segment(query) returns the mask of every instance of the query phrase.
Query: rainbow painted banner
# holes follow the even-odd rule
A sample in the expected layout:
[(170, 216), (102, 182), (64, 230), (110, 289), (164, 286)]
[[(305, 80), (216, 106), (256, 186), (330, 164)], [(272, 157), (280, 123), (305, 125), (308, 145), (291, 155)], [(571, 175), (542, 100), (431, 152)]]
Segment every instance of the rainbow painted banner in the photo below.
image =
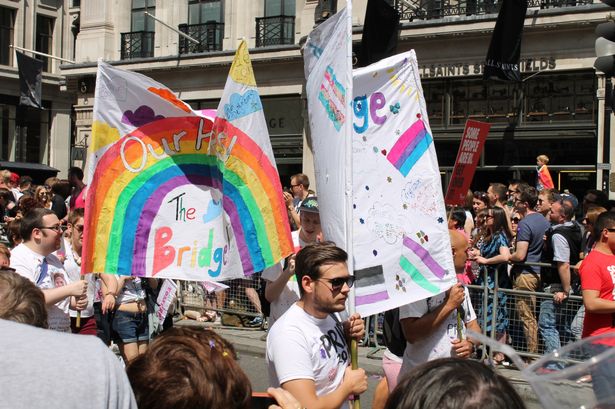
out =
[(147, 77), (99, 62), (96, 89), (92, 141), (88, 155), (88, 185), (82, 271), (148, 277), (217, 281), (248, 275), (274, 265), (293, 251), (285, 204), (246, 45), (242, 41), (235, 56), (215, 120), (208, 112), (194, 111), (165, 87)]

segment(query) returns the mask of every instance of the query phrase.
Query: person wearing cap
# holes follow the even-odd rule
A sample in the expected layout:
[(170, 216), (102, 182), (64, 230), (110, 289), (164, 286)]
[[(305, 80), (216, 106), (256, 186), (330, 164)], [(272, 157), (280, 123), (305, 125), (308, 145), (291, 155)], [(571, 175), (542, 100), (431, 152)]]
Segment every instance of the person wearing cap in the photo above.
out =
[[(284, 269), (281, 263), (263, 271), (262, 278), (266, 280), (265, 297), (271, 304), (269, 319), (269, 327), (297, 301), (300, 297), (298, 284), (295, 277), (295, 253), (286, 259)], [(292, 232), (293, 245), (296, 253), (302, 248), (310, 244), (322, 241), (322, 235), (317, 197), (307, 197), (299, 206), (300, 211), (301, 227), (296, 231)]]
[(16, 202), (20, 199), (19, 198), (22, 194), (19, 188), (19, 182), (20, 178), (18, 174), (11, 172), (10, 177), (9, 188), (13, 194)]

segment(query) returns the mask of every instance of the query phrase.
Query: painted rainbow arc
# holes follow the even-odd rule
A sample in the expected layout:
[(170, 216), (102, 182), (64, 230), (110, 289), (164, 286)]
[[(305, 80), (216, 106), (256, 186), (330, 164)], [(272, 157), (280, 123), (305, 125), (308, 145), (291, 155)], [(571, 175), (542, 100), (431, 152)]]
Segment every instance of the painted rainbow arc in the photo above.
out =
[[(176, 187), (188, 184), (196, 184), (218, 189), (223, 193), (222, 205), (231, 222), (245, 275), (260, 271), (293, 252), (289, 226), (283, 222), (287, 216), (276, 169), (253, 140), (226, 121), (222, 126), (238, 138), (225, 165), (213, 155), (207, 155), (208, 140), (204, 139), (199, 151), (195, 146), (201, 117), (163, 119), (146, 125), (114, 144), (100, 159), (89, 190), (96, 193), (87, 197), (86, 233), (84, 241), (84, 271), (143, 276), (146, 272), (146, 244), (150, 234), (150, 226), (166, 194)], [(139, 174), (128, 171), (122, 162), (120, 152), (124, 143), (123, 155), (127, 163), (140, 164), (142, 160), (143, 144), (150, 144), (159, 155), (163, 139), (181, 131), (187, 132), (180, 140), (181, 152), (158, 160), (150, 153), (143, 169)], [(207, 121), (202, 133), (211, 130), (212, 123)], [(134, 137), (141, 142), (126, 140)], [(87, 250), (96, 247), (96, 253)]]

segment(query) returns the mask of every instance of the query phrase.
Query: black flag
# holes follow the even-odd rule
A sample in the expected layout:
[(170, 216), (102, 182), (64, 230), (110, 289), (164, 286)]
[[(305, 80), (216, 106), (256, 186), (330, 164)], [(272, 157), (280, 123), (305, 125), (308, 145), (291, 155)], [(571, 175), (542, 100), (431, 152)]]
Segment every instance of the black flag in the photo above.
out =
[(527, 8), (527, 0), (503, 0), (498, 16), (485, 62), (483, 80), (494, 79), (517, 82), (521, 81), (520, 70), (520, 53), (522, 34)]
[(42, 109), (41, 97), (42, 95), (42, 76), (43, 62), (37, 59), (28, 56), (16, 50), (20, 84), (20, 99), (19, 104), (36, 108)]
[(369, 65), (389, 56), (396, 54), (399, 28), (399, 15), (396, 9), (385, 2), (385, 0), (368, 0), (366, 11), (362, 38), (357, 67), (361, 67)]

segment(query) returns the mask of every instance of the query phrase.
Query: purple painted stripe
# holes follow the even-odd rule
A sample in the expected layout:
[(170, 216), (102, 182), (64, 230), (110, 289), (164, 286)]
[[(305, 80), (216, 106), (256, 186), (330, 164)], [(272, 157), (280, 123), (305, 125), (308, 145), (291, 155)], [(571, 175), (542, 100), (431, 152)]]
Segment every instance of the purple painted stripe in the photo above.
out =
[(375, 294), (370, 294), (362, 296), (355, 295), (355, 305), (360, 305), (371, 304), (376, 302), (383, 301), (389, 299), (389, 296), (387, 291), (382, 291), (384, 292), (373, 293)]
[(445, 269), (441, 267), (423, 247), (418, 243), (413, 240), (408, 236), (404, 236), (403, 241), (404, 246), (408, 248), (418, 256), (429, 270), (438, 278), (443, 279), (447, 273)]
[[(147, 199), (137, 226), (135, 243), (143, 243), (143, 246), (135, 246), (133, 264), (133, 270), (136, 276), (145, 276), (146, 272), (146, 258), (147, 248), (146, 244), (149, 237), (153, 220), (159, 212), (163, 200), (168, 193), (178, 186), (193, 184), (197, 184), (214, 188), (221, 191), (222, 187), (219, 179), (207, 176), (195, 175), (186, 176), (181, 176), (172, 178), (158, 188), (156, 194)], [(242, 264), (244, 271), (249, 271), (251, 264), (249, 250), (245, 242), (243, 229), (237, 211), (235, 204), (226, 196), (223, 197), (223, 207), (231, 220)]]

